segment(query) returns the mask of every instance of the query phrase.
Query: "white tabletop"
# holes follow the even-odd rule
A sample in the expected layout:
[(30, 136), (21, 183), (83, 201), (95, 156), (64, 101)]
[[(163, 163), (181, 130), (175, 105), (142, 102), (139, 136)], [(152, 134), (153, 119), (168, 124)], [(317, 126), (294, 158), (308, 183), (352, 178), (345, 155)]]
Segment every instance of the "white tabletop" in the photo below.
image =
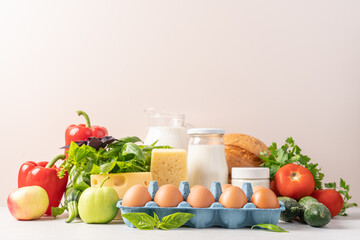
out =
[(277, 233), (264, 230), (250, 230), (250, 228), (232, 229), (217, 228), (199, 229), (184, 227), (167, 231), (161, 230), (144, 231), (128, 227), (119, 221), (114, 221), (108, 224), (85, 224), (79, 218), (68, 224), (63, 221), (68, 217), (66, 213), (55, 219), (51, 217), (44, 217), (39, 220), (27, 221), (18, 221), (12, 217), (6, 207), (0, 207), (0, 240), (22, 239), (51, 240), (63, 239), (61, 240), (82, 239), (90, 240), (94, 239), (98, 240), (102, 239), (115, 238), (126, 240), (135, 239), (158, 240), (184, 239), (200, 239), (204, 240), (217, 239), (297, 239), (305, 240), (316, 239), (324, 239), (328, 240), (335, 239), (360, 239), (360, 208), (353, 208), (348, 211), (350, 216), (344, 217), (336, 216), (329, 224), (321, 228), (315, 228), (298, 222), (288, 223), (280, 221), (278, 225), (290, 233)]

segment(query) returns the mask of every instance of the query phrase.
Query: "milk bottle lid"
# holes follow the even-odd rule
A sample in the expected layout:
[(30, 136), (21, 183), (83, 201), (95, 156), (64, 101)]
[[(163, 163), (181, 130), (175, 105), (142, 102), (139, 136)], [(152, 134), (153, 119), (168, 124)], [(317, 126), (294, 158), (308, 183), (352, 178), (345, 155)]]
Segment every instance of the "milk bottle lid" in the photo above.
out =
[(189, 134), (187, 135), (200, 134), (225, 134), (225, 131), (223, 129), (217, 128), (190, 128), (192, 129), (188, 129), (187, 133)]

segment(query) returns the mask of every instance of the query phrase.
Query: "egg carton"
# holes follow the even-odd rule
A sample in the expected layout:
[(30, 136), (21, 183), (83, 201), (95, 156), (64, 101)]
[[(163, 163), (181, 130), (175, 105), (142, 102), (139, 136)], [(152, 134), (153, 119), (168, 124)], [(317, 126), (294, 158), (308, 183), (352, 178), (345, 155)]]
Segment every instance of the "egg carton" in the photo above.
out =
[[(152, 199), (143, 207), (127, 207), (122, 205), (122, 200), (119, 201), (116, 206), (121, 209), (121, 214), (136, 212), (146, 213), (153, 217), (155, 212), (161, 220), (165, 216), (178, 212), (182, 212), (194, 214), (195, 216), (188, 221), (185, 226), (196, 228), (208, 228), (216, 226), (226, 228), (241, 228), (266, 223), (277, 224), (279, 220), (281, 212), (285, 210), (285, 207), (283, 203), (279, 201), (280, 207), (275, 209), (259, 209), (252, 203), (250, 201), (253, 191), (250, 183), (246, 182), (243, 184), (242, 189), (247, 197), (248, 203), (245, 204), (243, 208), (236, 209), (234, 208), (226, 208), (218, 202), (222, 191), (220, 182), (213, 182), (210, 190), (216, 201), (208, 208), (193, 208), (186, 201), (190, 191), (189, 183), (186, 181), (181, 181), (179, 188), (184, 200), (175, 207), (167, 207), (169, 208), (159, 207), (153, 200), (155, 195), (159, 188), (156, 180), (149, 183), (148, 190)], [(126, 219), (123, 219), (125, 224), (129, 227), (136, 227)]]

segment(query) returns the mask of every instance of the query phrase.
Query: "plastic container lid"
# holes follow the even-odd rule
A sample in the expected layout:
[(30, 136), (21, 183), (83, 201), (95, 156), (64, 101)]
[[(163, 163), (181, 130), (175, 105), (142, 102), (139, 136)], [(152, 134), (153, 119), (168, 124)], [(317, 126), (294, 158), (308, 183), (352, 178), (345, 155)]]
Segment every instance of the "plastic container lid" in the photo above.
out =
[(191, 135), (194, 134), (225, 134), (225, 131), (223, 129), (217, 128), (190, 128), (192, 129), (188, 129), (187, 134)]
[(263, 178), (267, 179), (270, 177), (269, 168), (265, 167), (233, 167), (232, 170), (232, 178), (235, 179), (256, 179)]

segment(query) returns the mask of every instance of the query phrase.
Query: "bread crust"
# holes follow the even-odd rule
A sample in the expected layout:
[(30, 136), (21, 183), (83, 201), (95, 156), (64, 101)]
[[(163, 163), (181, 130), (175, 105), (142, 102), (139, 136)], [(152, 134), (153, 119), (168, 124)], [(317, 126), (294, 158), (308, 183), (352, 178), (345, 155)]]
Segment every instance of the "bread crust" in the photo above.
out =
[(229, 172), (229, 183), (231, 183), (231, 171), (232, 167), (259, 167), (262, 162), (264, 162), (260, 158), (260, 152), (267, 151), (267, 147), (264, 143), (257, 139), (251, 136), (243, 134), (239, 134), (233, 133), (235, 134), (228, 134), (224, 135), (225, 155), (228, 166)]

